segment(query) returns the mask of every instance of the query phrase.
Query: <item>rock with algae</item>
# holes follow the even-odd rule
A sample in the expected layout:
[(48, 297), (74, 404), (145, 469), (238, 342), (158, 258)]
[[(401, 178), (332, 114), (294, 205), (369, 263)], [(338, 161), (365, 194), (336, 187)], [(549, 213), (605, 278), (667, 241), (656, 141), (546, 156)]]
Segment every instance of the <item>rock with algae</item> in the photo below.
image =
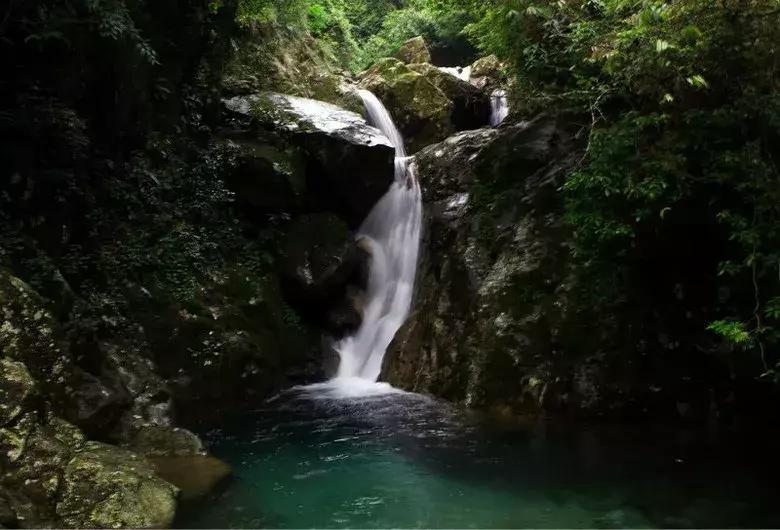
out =
[(157, 476), (154, 466), (142, 456), (130, 451), (98, 442), (86, 442), (73, 456), (64, 468), (60, 493), (56, 508), (56, 512), (66, 526), (84, 528), (167, 528), (173, 523), (179, 489)]
[(444, 139), (455, 131), (451, 118), (454, 106), (452, 102), (443, 91), (426, 76), (412, 69), (401, 61), (394, 58), (384, 58), (379, 60), (369, 69), (360, 75), (360, 85), (375, 94), (384, 104), (394, 119), (406, 142), (410, 153), (414, 153), (426, 146)]
[(417, 36), (406, 41), (401, 47), (396, 54), (396, 58), (407, 64), (422, 63), (431, 63), (431, 55), (423, 36)]

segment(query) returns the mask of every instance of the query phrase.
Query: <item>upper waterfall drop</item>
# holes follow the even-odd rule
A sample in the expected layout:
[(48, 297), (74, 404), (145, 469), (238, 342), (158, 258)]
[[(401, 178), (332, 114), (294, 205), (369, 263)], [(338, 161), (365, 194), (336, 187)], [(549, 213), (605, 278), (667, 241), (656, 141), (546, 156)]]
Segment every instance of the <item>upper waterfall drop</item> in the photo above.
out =
[(496, 127), (502, 123), (507, 117), (509, 113), (509, 105), (506, 91), (502, 89), (496, 89), (491, 95), (491, 106), (490, 125)]
[(374, 382), (379, 378), (383, 358), (388, 346), (410, 312), (417, 266), (422, 220), (422, 202), (420, 186), (411, 159), (406, 156), (403, 140), (388, 111), (375, 95), (360, 89), (359, 94), (363, 101), (370, 123), (382, 131), (396, 148), (395, 181), (369, 214), (358, 231), (358, 238), (371, 255), (368, 284), (362, 322), (356, 333), (343, 339), (336, 347), (341, 360), (336, 379), (357, 378)]

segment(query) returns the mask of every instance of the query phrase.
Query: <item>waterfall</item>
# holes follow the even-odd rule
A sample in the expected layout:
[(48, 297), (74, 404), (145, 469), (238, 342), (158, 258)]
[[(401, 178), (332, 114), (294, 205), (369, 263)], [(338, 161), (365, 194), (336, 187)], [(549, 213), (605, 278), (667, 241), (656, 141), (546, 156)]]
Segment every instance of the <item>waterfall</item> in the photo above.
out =
[(507, 95), (505, 90), (497, 89), (491, 95), (491, 108), (490, 125), (494, 127), (498, 126), (505, 120), (509, 113), (509, 107)]
[(439, 70), (443, 72), (451, 75), (468, 83), (471, 79), (472, 66), (463, 67), (457, 66), (459, 67), (439, 67)]
[(422, 215), (421, 191), (412, 160), (406, 156), (403, 140), (389, 113), (380, 101), (371, 92), (360, 90), (360, 94), (371, 124), (380, 129), (390, 140), (395, 147), (395, 181), (387, 192), (374, 207), (358, 230), (359, 243), (370, 252), (370, 268), (362, 323), (354, 335), (345, 338), (336, 347), (341, 358), (337, 379), (355, 378), (373, 382), (378, 379), (385, 351), (408, 315), (411, 307), (418, 257)]

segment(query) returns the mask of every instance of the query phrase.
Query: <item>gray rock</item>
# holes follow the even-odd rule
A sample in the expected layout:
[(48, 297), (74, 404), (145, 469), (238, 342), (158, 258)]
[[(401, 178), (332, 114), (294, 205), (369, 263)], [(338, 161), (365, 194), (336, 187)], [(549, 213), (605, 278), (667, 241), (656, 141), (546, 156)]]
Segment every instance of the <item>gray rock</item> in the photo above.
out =
[[(568, 263), (567, 230), (563, 221), (558, 189), (566, 171), (576, 159), (571, 132), (565, 119), (549, 116), (496, 130), (482, 130), (459, 133), (418, 153), (417, 160), (424, 197), (426, 218), (414, 312), (396, 336), (385, 357), (382, 378), (401, 388), (435, 395), (473, 406), (492, 407), (523, 413), (535, 413), (558, 405), (572, 377), (564, 363), (559, 365), (557, 352), (569, 345), (561, 344), (561, 327), (568, 325), (567, 267)], [(592, 394), (593, 386), (588, 385), (581, 405), (597, 408), (601, 397)], [(578, 340), (574, 330), (565, 340)], [(573, 358), (583, 353), (572, 349)]]
[(149, 425), (139, 428), (132, 437), (127, 447), (132, 450), (145, 456), (164, 457), (162, 456), (180, 457), (205, 455), (205, 450), (202, 442), (198, 436), (184, 428), (155, 425)]
[(417, 36), (406, 41), (401, 47), (396, 54), (396, 58), (407, 64), (420, 63), (431, 63), (431, 55), (424, 39), (422, 36)]
[(81, 528), (169, 528), (175, 517), (178, 488), (156, 476), (154, 466), (144, 458), (133, 452), (97, 442), (89, 442), (76, 452), (65, 467), (56, 512), (66, 526)]
[(491, 111), (490, 98), (488, 92), (479, 89), (471, 83), (467, 82), (428, 63), (409, 64), (410, 69), (422, 75), (447, 96), (452, 103), (452, 111), (450, 119), (454, 130), (459, 131), (475, 129), (488, 125)]
[(388, 189), (394, 178), (394, 149), (387, 138), (377, 129), (368, 125), (363, 117), (355, 113), (321, 101), (278, 94), (257, 94), (246, 96), (238, 96), (224, 101), (225, 106), (232, 114), (244, 117), (244, 124), (248, 123), (267, 130), (276, 131), (304, 153), (306, 162), (306, 186), (311, 195), (320, 197), (330, 210), (340, 212), (354, 225), (359, 224), (378, 200)]
[(379, 60), (369, 69), (360, 75), (360, 85), (375, 94), (387, 108), (404, 138), (409, 152), (414, 153), (429, 145), (443, 140), (455, 131), (452, 119), (454, 105), (447, 95), (427, 76), (413, 70), (410, 66), (395, 58), (384, 58)]

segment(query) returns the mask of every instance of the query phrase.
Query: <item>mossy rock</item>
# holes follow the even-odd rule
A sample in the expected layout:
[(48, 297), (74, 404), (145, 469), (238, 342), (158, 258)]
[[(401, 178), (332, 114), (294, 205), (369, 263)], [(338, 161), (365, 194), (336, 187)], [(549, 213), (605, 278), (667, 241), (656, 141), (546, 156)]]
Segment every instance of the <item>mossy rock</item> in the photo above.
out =
[[(277, 135), (279, 142), (299, 150), (305, 161), (307, 198), (314, 202), (321, 202), (328, 210), (337, 212), (356, 226), (366, 217), (372, 207), (387, 190), (394, 179), (394, 148), (388, 139), (377, 129), (368, 125), (361, 115), (325, 102), (282, 94), (263, 93), (246, 96), (239, 96), (223, 101), (228, 113), (250, 128), (261, 129), (256, 134)], [(265, 161), (266, 173), (272, 169)]]
[(152, 464), (136, 453), (97, 442), (89, 442), (77, 451), (65, 467), (56, 511), (66, 526), (80, 528), (169, 528), (174, 519), (179, 491), (176, 487), (158, 477)]
[(67, 362), (67, 354), (63, 345), (63, 336), (58, 323), (48, 310), (45, 301), (27, 284), (7, 271), (0, 269), (0, 314), (4, 315), (0, 328), (0, 351), (4, 357), (23, 362), (34, 378), (40, 382), (54, 381), (63, 375)]
[(490, 117), (490, 99), (486, 92), (480, 90), (473, 85), (428, 63), (409, 64), (410, 69), (422, 75), (447, 96), (453, 103), (451, 121), (454, 128), (459, 131), (476, 129), (488, 125)]
[(426, 146), (442, 140), (454, 132), (454, 127), (451, 119), (454, 105), (447, 95), (425, 76), (413, 70), (398, 59), (392, 58), (379, 59), (369, 70), (362, 74), (360, 83), (362, 87), (372, 92), (385, 104), (405, 139), (409, 151), (413, 153)]
[(32, 399), (35, 393), (35, 382), (23, 363), (0, 358), (0, 428), (14, 421), (23, 411), (28, 410), (32, 403)]
[(175, 427), (156, 425), (148, 425), (140, 428), (132, 435), (128, 448), (145, 456), (163, 457), (164, 456), (179, 457), (205, 455), (203, 444), (199, 437), (187, 429)]
[(431, 55), (423, 36), (417, 36), (406, 41), (397, 52), (395, 57), (403, 62), (407, 64), (422, 63), (431, 63)]
[(505, 86), (507, 82), (505, 71), (506, 67), (496, 55), (490, 55), (476, 60), (471, 66), (471, 84), (487, 93)]

